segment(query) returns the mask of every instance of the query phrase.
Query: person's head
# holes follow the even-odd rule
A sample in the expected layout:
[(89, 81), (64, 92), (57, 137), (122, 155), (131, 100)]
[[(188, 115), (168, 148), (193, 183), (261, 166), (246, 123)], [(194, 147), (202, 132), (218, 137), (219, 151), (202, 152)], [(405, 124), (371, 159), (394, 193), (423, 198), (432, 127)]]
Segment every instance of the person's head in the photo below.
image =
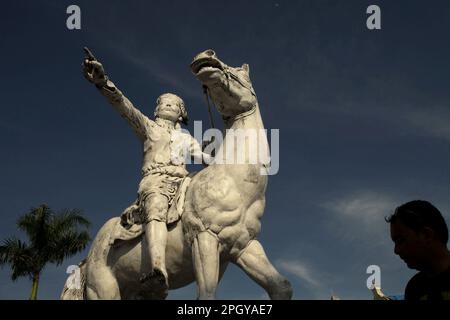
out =
[(154, 116), (155, 114), (155, 118), (161, 118), (172, 121), (175, 123), (181, 122), (182, 123), (187, 124), (188, 118), (187, 113), (184, 102), (181, 98), (174, 94), (170, 93), (166, 93), (159, 96), (156, 102), (156, 106)]
[(391, 237), (395, 246), (394, 252), (407, 264), (409, 268), (421, 271), (427, 268), (436, 251), (446, 247), (448, 240), (448, 228), (444, 218), (438, 209), (429, 202), (420, 200), (416, 200), (404, 204), (398, 207), (392, 215), (386, 219), (390, 226)]

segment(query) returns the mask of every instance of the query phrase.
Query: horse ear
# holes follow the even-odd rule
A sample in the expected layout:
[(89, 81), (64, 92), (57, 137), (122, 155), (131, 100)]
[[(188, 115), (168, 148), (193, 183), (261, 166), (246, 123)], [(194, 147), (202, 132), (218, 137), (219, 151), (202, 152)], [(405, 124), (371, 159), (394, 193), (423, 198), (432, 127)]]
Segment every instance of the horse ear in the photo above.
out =
[(245, 64), (242, 65), (242, 69), (244, 69), (249, 76), (250, 69), (249, 71), (249, 65), (245, 63)]

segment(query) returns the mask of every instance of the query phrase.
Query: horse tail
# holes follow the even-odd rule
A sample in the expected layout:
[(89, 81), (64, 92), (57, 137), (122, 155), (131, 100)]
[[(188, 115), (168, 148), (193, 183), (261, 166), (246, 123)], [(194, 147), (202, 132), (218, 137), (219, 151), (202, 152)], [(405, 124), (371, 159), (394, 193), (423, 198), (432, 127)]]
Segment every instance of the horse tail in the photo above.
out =
[(61, 300), (86, 300), (86, 258), (78, 266), (67, 279), (60, 297)]

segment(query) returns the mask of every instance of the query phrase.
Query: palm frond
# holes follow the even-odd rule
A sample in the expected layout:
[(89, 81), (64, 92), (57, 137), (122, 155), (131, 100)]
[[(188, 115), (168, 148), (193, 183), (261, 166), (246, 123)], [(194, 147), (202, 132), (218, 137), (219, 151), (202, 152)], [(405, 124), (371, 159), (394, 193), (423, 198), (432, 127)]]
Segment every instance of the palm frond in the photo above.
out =
[(45, 204), (35, 208), (31, 208), (29, 212), (18, 219), (17, 223), (18, 227), (26, 233), (30, 239), (31, 245), (38, 249), (45, 245), (46, 239), (47, 226), (52, 219), (54, 215), (53, 211)]
[(77, 232), (71, 231), (63, 234), (58, 238), (53, 240), (49, 245), (52, 249), (49, 257), (49, 261), (57, 264), (58, 265), (62, 263), (64, 259), (70, 257), (79, 252), (85, 249), (91, 239), (89, 233), (86, 231)]
[(16, 238), (9, 238), (2, 241), (4, 242), (0, 246), (0, 265), (9, 264), (13, 272), (12, 275), (12, 280), (15, 281), (18, 277), (27, 275), (29, 276), (38, 269), (37, 262), (30, 247), (27, 244)]
[(57, 234), (62, 233), (68, 230), (76, 230), (80, 226), (88, 228), (90, 226), (90, 222), (82, 215), (82, 211), (78, 209), (65, 209), (60, 211), (58, 215), (54, 216), (50, 224), (50, 230), (53, 234)]
[(42, 271), (47, 263), (52, 263), (61, 264), (65, 258), (69, 257), (85, 249), (91, 239), (86, 229), (91, 225), (88, 220), (82, 216), (81, 210), (77, 209), (65, 209), (56, 214), (47, 205), (42, 205), (36, 208), (33, 208), (26, 214), (18, 219), (17, 226), (27, 234), (30, 240), (29, 245), (15, 238), (5, 239), (0, 247), (0, 266), (7, 264), (11, 265), (12, 273), (12, 279), (15, 280), (19, 277), (24, 276), (28, 276), (32, 277)]
[(8, 238), (4, 239), (2, 245), (0, 245), (0, 264), (3, 264), (12, 262), (25, 256), (28, 250), (27, 244), (16, 238)]

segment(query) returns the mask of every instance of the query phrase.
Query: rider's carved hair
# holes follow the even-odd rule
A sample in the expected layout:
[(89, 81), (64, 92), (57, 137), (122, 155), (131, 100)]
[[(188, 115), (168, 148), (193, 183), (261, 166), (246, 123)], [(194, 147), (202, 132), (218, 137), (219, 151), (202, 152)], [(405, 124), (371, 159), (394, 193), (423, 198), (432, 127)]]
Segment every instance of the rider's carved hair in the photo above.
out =
[(157, 115), (157, 111), (158, 113), (160, 103), (163, 98), (168, 97), (173, 97), (177, 99), (178, 101), (177, 105), (180, 109), (181, 117), (182, 117), (182, 121), (180, 121), (184, 124), (187, 124), (188, 122), (188, 117), (185, 105), (183, 100), (178, 96), (174, 94), (170, 93), (165, 93), (161, 95), (160, 95), (157, 100), (156, 102), (157, 106), (155, 110), (155, 118)]

